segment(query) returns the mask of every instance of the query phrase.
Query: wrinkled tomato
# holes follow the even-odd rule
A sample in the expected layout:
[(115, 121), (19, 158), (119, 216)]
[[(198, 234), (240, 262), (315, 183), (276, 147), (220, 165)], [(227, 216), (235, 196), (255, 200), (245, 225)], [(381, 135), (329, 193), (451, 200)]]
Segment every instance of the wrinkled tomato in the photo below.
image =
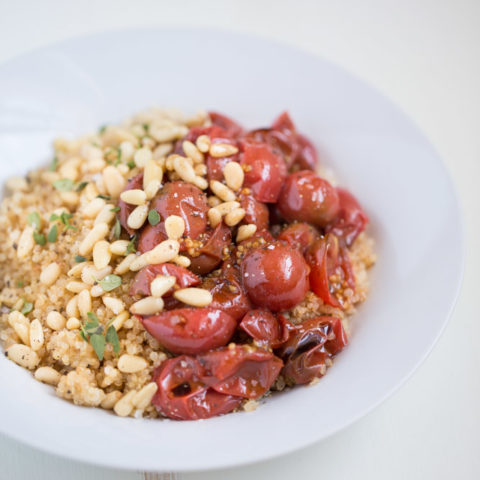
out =
[[(131, 236), (135, 234), (135, 230), (131, 229), (127, 224), (128, 218), (133, 211), (137, 207), (127, 203), (120, 199), (119, 199), (118, 203), (118, 207), (120, 208), (118, 216), (121, 225), (128, 233)], [(137, 175), (128, 181), (127, 185), (123, 191), (135, 189), (143, 189), (143, 173)]]
[(237, 325), (235, 320), (223, 311), (211, 308), (182, 308), (164, 312), (154, 315), (141, 318), (142, 323), (146, 330), (166, 348), (173, 353), (182, 354), (198, 354), (225, 345), (231, 338)]
[(269, 211), (267, 205), (257, 200), (251, 195), (240, 195), (240, 206), (246, 211), (245, 216), (241, 223), (248, 224), (253, 224), (257, 226), (257, 231), (267, 230), (269, 226)]
[(319, 236), (318, 231), (312, 226), (306, 223), (298, 222), (289, 225), (283, 230), (280, 233), (277, 237), (278, 240), (285, 241), (294, 248), (297, 248), (303, 255), (309, 246), (310, 247)]
[(281, 315), (276, 316), (267, 310), (250, 310), (243, 318), (239, 325), (239, 327), (260, 344), (266, 347), (279, 348), (289, 337), (290, 330), (293, 326)]
[(209, 112), (209, 116), (212, 124), (217, 126), (221, 128), (227, 132), (232, 137), (237, 137), (243, 133), (243, 128), (237, 123), (230, 118), (224, 115), (217, 112)]

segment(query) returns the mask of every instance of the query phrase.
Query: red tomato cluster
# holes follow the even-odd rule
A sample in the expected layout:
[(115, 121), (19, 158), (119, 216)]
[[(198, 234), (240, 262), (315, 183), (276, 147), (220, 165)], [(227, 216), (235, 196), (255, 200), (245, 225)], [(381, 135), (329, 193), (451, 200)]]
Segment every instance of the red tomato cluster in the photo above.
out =
[[(138, 271), (131, 286), (130, 293), (135, 298), (151, 295), (150, 285), (157, 275), (170, 275), (176, 278), (176, 289), (197, 286), (212, 292), (213, 302), (206, 308), (191, 308), (174, 298), (171, 290), (164, 295), (165, 309), (159, 314), (140, 318), (144, 327), (172, 356), (156, 370), (155, 379), (159, 387), (153, 402), (162, 414), (171, 418), (184, 420), (205, 418), (233, 411), (245, 399), (256, 399), (268, 392), (281, 372), (288, 384), (304, 384), (323, 375), (332, 358), (348, 343), (340, 319), (329, 316), (310, 317), (295, 325), (289, 321), (289, 311), (304, 300), (307, 293), (312, 290), (326, 305), (343, 309), (346, 289), (355, 290), (355, 280), (347, 251), (369, 221), (356, 199), (347, 191), (333, 186), (314, 172), (318, 162), (317, 152), (311, 142), (298, 132), (287, 113), (280, 115), (269, 128), (247, 131), (226, 116), (211, 112), (211, 127), (192, 127), (187, 135), (175, 145), (175, 153), (184, 154), (182, 144), (184, 140), (195, 142), (200, 135), (207, 135), (212, 143), (227, 143), (239, 149), (234, 155), (221, 158), (205, 153), (208, 180), (224, 181), (223, 168), (230, 161), (237, 161), (244, 170), (244, 185), (235, 195), (246, 213), (241, 224), (255, 224), (255, 235), (236, 243), (237, 227), (230, 227), (222, 222), (213, 229), (207, 219), (209, 193), (183, 181), (166, 182), (151, 203), (151, 208), (158, 212), (161, 221), (154, 225), (146, 224), (138, 233), (127, 226), (128, 216), (135, 207), (120, 201), (119, 222), (130, 235), (138, 234), (137, 250), (142, 253), (150, 250), (167, 238), (164, 221), (171, 214), (184, 218), (186, 228), (180, 243), (181, 253), (192, 260), (188, 269), (172, 264), (150, 265)], [(142, 188), (143, 175), (137, 175), (129, 183), (125, 189)]]

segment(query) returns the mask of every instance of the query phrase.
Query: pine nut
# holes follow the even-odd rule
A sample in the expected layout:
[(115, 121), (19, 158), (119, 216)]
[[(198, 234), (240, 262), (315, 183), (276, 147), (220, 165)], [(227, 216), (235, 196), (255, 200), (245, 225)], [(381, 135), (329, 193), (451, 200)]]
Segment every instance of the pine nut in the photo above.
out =
[(235, 193), (228, 187), (220, 182), (216, 180), (212, 180), (210, 183), (210, 188), (215, 195), (225, 202), (232, 201), (236, 199)]
[(187, 141), (183, 141), (182, 146), (183, 152), (184, 150), (185, 155), (192, 159), (194, 163), (202, 163), (204, 160), (204, 156), (192, 142), (185, 140)]
[(125, 305), (123, 301), (117, 298), (105, 296), (101, 298), (107, 308), (108, 308), (116, 315), (120, 314), (121, 312), (125, 310)]
[(135, 208), (129, 216), (127, 221), (127, 225), (132, 229), (136, 230), (141, 228), (144, 224), (147, 218), (149, 209), (148, 205), (140, 205)]
[(78, 296), (75, 296), (67, 303), (66, 308), (66, 312), (68, 317), (76, 317), (79, 315), (78, 306)]
[(235, 154), (238, 153), (238, 148), (233, 145), (225, 143), (215, 143), (210, 146), (209, 152), (212, 157), (217, 157), (217, 158), (230, 156)]
[(143, 182), (143, 190), (147, 187), (151, 181), (155, 180), (162, 181), (163, 177), (163, 170), (154, 160), (150, 160), (145, 163)]
[(121, 156), (122, 161), (129, 162), (127, 161), (131, 160), (135, 152), (135, 147), (132, 142), (128, 141), (122, 141), (119, 147), (120, 148)]
[(30, 345), (30, 338), (29, 327), (28, 323), (27, 325), (18, 322), (13, 325), (14, 330), (17, 335), (25, 345)]
[(196, 175), (192, 166), (186, 158), (176, 155), (173, 164), (174, 164), (174, 168), (177, 173), (180, 177), (180, 178), (186, 182), (192, 183), (195, 179)]
[(45, 367), (40, 367), (35, 371), (34, 375), (35, 379), (42, 382), (47, 384), (56, 386), (60, 382), (61, 374), (52, 367), (44, 366)]
[(153, 157), (156, 159), (160, 159), (158, 158), (164, 157), (172, 152), (173, 148), (173, 144), (171, 143), (165, 143), (156, 147), (154, 151), (153, 152)]
[(187, 257), (182, 255), (178, 255), (171, 261), (178, 265), (183, 267), (186, 268), (190, 267), (191, 263), (191, 262), (190, 258)]
[(121, 200), (128, 204), (140, 206), (138, 205), (144, 205), (147, 199), (146, 195), (144, 191), (139, 189), (130, 189), (132, 190), (127, 190), (123, 192), (120, 196)]
[(101, 270), (109, 265), (111, 259), (110, 246), (109, 242), (103, 240), (96, 243), (93, 249), (93, 260), (95, 268)]
[(225, 166), (223, 172), (227, 186), (234, 191), (238, 190), (242, 187), (244, 179), (244, 172), (241, 166), (238, 162), (228, 162)]
[(30, 369), (34, 369), (38, 364), (40, 360), (36, 352), (34, 351), (28, 346), (20, 344), (14, 344), (6, 349), (6, 356), (11, 360), (17, 364), (25, 368)]
[(133, 304), (130, 308), (130, 312), (134, 314), (141, 315), (152, 315), (158, 313), (163, 310), (164, 303), (162, 299), (151, 296), (150, 297), (146, 297), (140, 300)]
[(46, 286), (50, 286), (55, 283), (58, 278), (60, 274), (60, 267), (57, 263), (53, 262), (47, 266), (43, 269), (40, 275), (40, 282)]
[(105, 292), (102, 287), (102, 286), (98, 284), (93, 286), (90, 289), (90, 293), (91, 297), (96, 298), (97, 298), (103, 295)]
[(27, 191), (28, 189), (28, 184), (24, 177), (11, 177), (7, 180), (6, 185), (7, 189), (13, 192), (16, 191)]
[(156, 193), (157, 194), (161, 187), (161, 182), (157, 179), (155, 179), (150, 181), (150, 183), (146, 186), (145, 191), (146, 196), (147, 200), (150, 200), (155, 197)]
[(163, 275), (162, 276), (158, 276), (151, 282), (150, 287), (151, 295), (154, 297), (161, 297), (167, 292), (175, 285), (176, 281), (176, 277)]
[(177, 299), (186, 304), (198, 307), (203, 307), (207, 306), (212, 302), (213, 298), (211, 292), (207, 290), (199, 288), (183, 288), (175, 291), (173, 295)]
[(137, 257), (138, 256), (133, 253), (131, 253), (120, 262), (117, 266), (114, 271), (114, 273), (118, 275), (122, 275), (128, 272), (129, 271), (132, 264), (136, 259)]
[(153, 249), (145, 253), (146, 259), (148, 264), (154, 264), (152, 265), (169, 262), (178, 255), (180, 246), (178, 240), (169, 239), (162, 242)]
[(167, 142), (175, 140), (184, 136), (188, 131), (187, 127), (177, 125), (168, 127), (160, 127), (154, 124), (151, 124), (149, 130), (149, 135), (153, 138), (159, 143)]
[(81, 243), (79, 247), (79, 254), (84, 256), (90, 253), (97, 242), (103, 239), (108, 235), (109, 229), (108, 225), (105, 223), (99, 223), (93, 227)]
[(33, 235), (34, 229), (28, 225), (23, 231), (19, 239), (17, 249), (17, 258), (21, 260), (27, 257), (32, 251), (34, 247), (34, 240)]
[(200, 189), (203, 190), (207, 189), (209, 184), (208, 185), (208, 181), (204, 178), (200, 176), (196, 176), (193, 182), (192, 183)]
[(205, 153), (209, 151), (211, 142), (210, 138), (206, 135), (201, 135), (197, 138), (196, 142), (196, 146), (200, 152)]
[(141, 148), (135, 152), (134, 157), (134, 161), (137, 167), (141, 168), (145, 167), (146, 163), (151, 160), (152, 160), (152, 152), (149, 148), (143, 147)]
[(8, 317), (8, 321), (9, 325), (13, 328), (15, 324), (19, 323), (25, 325), (25, 326), (29, 326), (30, 322), (27, 317), (24, 316), (21, 312), (14, 310), (13, 310), (9, 313)]
[(224, 202), (219, 204), (216, 208), (220, 213), (223, 216), (240, 207), (240, 203), (236, 201), (230, 201), (228, 202)]
[(113, 409), (114, 405), (119, 401), (122, 396), (121, 392), (117, 390), (111, 392), (107, 394), (106, 395), (104, 399), (100, 404), (103, 409), (109, 410)]
[(125, 240), (118, 240), (109, 245), (109, 249), (112, 254), (117, 255), (123, 255), (125, 254), (129, 244), (129, 241)]
[(246, 225), (241, 225), (238, 229), (236, 240), (237, 243), (247, 239), (254, 235), (258, 227), (254, 224), (248, 224)]
[(177, 154), (172, 154), (168, 156), (165, 161), (165, 169), (168, 171), (173, 172), (174, 170), (174, 160), (177, 156)]
[(72, 318), (69, 318), (66, 324), (66, 328), (69, 330), (75, 330), (79, 329), (81, 324), (79, 320), (75, 317), (70, 317)]
[(136, 373), (145, 369), (149, 366), (147, 362), (144, 358), (134, 355), (124, 354), (119, 357), (117, 368), (124, 373)]
[(138, 393), (134, 390), (132, 390), (129, 392), (119, 400), (117, 402), (114, 406), (113, 409), (116, 414), (121, 417), (126, 417), (130, 415), (134, 408), (131, 402), (132, 402), (133, 397)]
[(21, 310), (24, 304), (25, 303), (23, 298), (19, 298), (15, 303), (12, 308), (15, 310)]
[(82, 263), (75, 264), (66, 274), (70, 277), (80, 277), (84, 268), (90, 265), (90, 266), (92, 265), (88, 262), (80, 262)]
[(81, 291), (78, 295), (77, 306), (80, 314), (82, 318), (86, 318), (88, 313), (92, 310), (92, 301), (90, 293), (90, 291), (86, 289)]
[(138, 409), (142, 409), (142, 410), (146, 408), (150, 405), (153, 398), (158, 389), (156, 382), (151, 382), (143, 387), (133, 398), (132, 401), (134, 408)]
[(38, 351), (44, 344), (44, 335), (42, 325), (38, 319), (34, 319), (30, 325), (30, 346), (34, 351)]
[(223, 202), (217, 197), (213, 195), (211, 196), (209, 196), (207, 200), (209, 206), (212, 207), (212, 208), (217, 206)]
[(207, 167), (205, 164), (198, 164), (194, 166), (194, 171), (197, 176), (205, 176), (207, 173), (208, 172)]
[(126, 181), (118, 169), (111, 165), (106, 167), (103, 171), (103, 180), (107, 191), (110, 196), (114, 197), (118, 197), (124, 189), (126, 185)]
[(112, 267), (110, 266), (105, 267), (104, 269), (98, 270), (92, 265), (88, 265), (83, 269), (81, 274), (81, 278), (83, 282), (89, 285), (93, 285), (104, 278), (112, 272)]
[(83, 208), (82, 215), (85, 218), (92, 219), (96, 217), (105, 205), (106, 203), (104, 199), (100, 198), (95, 198), (92, 200)]
[(83, 290), (89, 288), (89, 285), (85, 283), (77, 281), (71, 281), (66, 284), (65, 288), (69, 291), (73, 293), (79, 293)]
[(182, 217), (175, 215), (169, 215), (165, 220), (165, 230), (169, 239), (175, 239), (175, 240), (179, 239), (183, 236), (185, 229), (185, 223)]
[(143, 255), (135, 255), (133, 259), (130, 263), (128, 268), (132, 271), (138, 271), (145, 267), (149, 265), (146, 254), (141, 254)]
[(130, 316), (129, 317), (129, 312), (125, 311), (124, 311), (117, 315), (116, 317), (112, 324), (115, 328), (117, 332), (121, 329), (124, 323)]
[(70, 208), (74, 209), (77, 205), (79, 200), (79, 197), (77, 193), (72, 191), (68, 191), (66, 192), (61, 192), (60, 195), (62, 202)]
[(226, 224), (227, 225), (231, 227), (232, 227), (238, 224), (244, 217), (246, 213), (244, 209), (240, 208), (238, 208), (231, 211), (231, 212), (226, 215), (224, 220)]
[(214, 228), (221, 223), (222, 219), (222, 216), (219, 210), (215, 207), (216, 208), (210, 208), (207, 213), (208, 219), (210, 224), (212, 228)]
[(65, 327), (66, 321), (65, 317), (58, 312), (54, 311), (52, 311), (47, 314), (46, 321), (47, 326), (53, 330), (57, 331), (62, 329)]
[(110, 204), (106, 204), (100, 211), (96, 217), (93, 225), (97, 225), (101, 223), (104, 223), (108, 225), (112, 222), (115, 217), (114, 206)]

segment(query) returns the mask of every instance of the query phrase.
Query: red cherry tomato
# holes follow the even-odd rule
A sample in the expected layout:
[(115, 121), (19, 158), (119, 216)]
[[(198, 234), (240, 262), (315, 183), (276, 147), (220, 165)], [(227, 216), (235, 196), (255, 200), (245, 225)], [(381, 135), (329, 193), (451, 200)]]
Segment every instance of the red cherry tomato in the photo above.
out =
[(223, 252), (224, 248), (229, 246), (231, 242), (231, 231), (222, 221), (214, 230), (210, 230), (205, 233), (203, 240), (204, 244), (198, 251), (199, 255), (195, 256), (189, 256), (191, 263), (189, 269), (198, 274), (204, 275), (210, 272), (220, 264), (224, 255)]
[(293, 168), (299, 170), (310, 170), (315, 171), (318, 165), (318, 156), (317, 152), (315, 148), (308, 138), (298, 133), (296, 140), (297, 140), (297, 154), (293, 162)]
[[(137, 295), (150, 296), (151, 294), (150, 285), (157, 276), (162, 275), (172, 276), (176, 277), (176, 284), (181, 288), (191, 287), (199, 284), (200, 280), (197, 276), (185, 268), (169, 263), (163, 263), (165, 264), (150, 265), (140, 270), (136, 275), (131, 285), (129, 292), (130, 295)], [(171, 294), (171, 290), (164, 295), (166, 296)]]
[(265, 144), (245, 143), (243, 157), (241, 163), (248, 169), (245, 173), (244, 186), (250, 188), (253, 194), (258, 201), (268, 203), (275, 203), (277, 200), (287, 173), (285, 162), (280, 156), (274, 153), (269, 145)]
[(299, 222), (288, 225), (284, 230), (283, 229), (277, 237), (278, 240), (286, 242), (293, 247), (298, 249), (303, 255), (308, 247), (313, 244), (315, 240), (319, 237), (318, 231), (312, 226), (306, 223)]
[(183, 308), (164, 312), (157, 315), (143, 317), (141, 321), (145, 329), (165, 347), (173, 353), (182, 354), (199, 354), (224, 345), (230, 340), (236, 327), (236, 321), (229, 315), (219, 310), (208, 308)]
[(333, 220), (339, 212), (339, 201), (337, 192), (328, 181), (321, 178), (312, 172), (304, 170), (289, 175), (285, 181), (282, 190), (278, 199), (278, 207), (281, 214), (286, 220), (290, 222), (295, 220), (310, 223), (319, 227), (323, 227)]
[(357, 237), (365, 228), (369, 221), (367, 216), (358, 202), (355, 197), (346, 190), (341, 188), (337, 188), (340, 205), (340, 209), (336, 218), (326, 228), (326, 233), (330, 232), (334, 234), (339, 238), (344, 240), (347, 246), (351, 246)]
[[(207, 172), (207, 178), (209, 181), (213, 180), (222, 181), (224, 177), (223, 171), (226, 164), (232, 161), (239, 162), (240, 160), (240, 153), (224, 157), (214, 157), (208, 154), (207, 154), (206, 158)], [(237, 142), (233, 140), (223, 138), (212, 139), (212, 144), (219, 143), (232, 145), (237, 147)]]
[(204, 419), (230, 412), (241, 404), (242, 398), (219, 393), (205, 385), (201, 378), (204, 376), (204, 370), (197, 359), (183, 355), (178, 357), (166, 360), (155, 372), (154, 379), (158, 385), (158, 389), (152, 401), (153, 405), (164, 415), (170, 418), (178, 420), (191, 420)]
[(222, 114), (215, 112), (209, 112), (209, 116), (212, 124), (218, 126), (228, 132), (231, 137), (237, 137), (243, 133), (243, 128), (237, 123), (228, 117)]
[(355, 280), (353, 272), (346, 248), (339, 244), (338, 238), (329, 233), (326, 237), (322, 237), (315, 241), (308, 250), (305, 257), (310, 267), (310, 282), (311, 290), (323, 300), (327, 304), (338, 308), (342, 308), (341, 297), (341, 292), (346, 288), (355, 289)]
[(241, 207), (245, 210), (246, 214), (242, 222), (244, 224), (255, 224), (257, 227), (257, 231), (266, 230), (269, 226), (269, 211), (267, 205), (257, 200), (251, 195), (241, 195), (240, 200)]
[(247, 346), (235, 345), (234, 348), (227, 347), (198, 356), (200, 363), (205, 367), (206, 376), (203, 380), (219, 393), (255, 399), (263, 395), (268, 391), (278, 375), (283, 365), (281, 360), (269, 352)]
[(283, 373), (288, 383), (303, 384), (307, 383), (314, 379), (324, 375), (327, 367), (326, 363), (329, 358), (341, 351), (348, 342), (346, 334), (339, 319), (333, 317), (323, 316), (307, 320), (296, 326), (287, 342), (276, 352), (285, 362)]
[[(202, 135), (207, 135), (211, 139), (221, 138), (224, 139), (228, 139), (232, 138), (230, 134), (224, 129), (216, 125), (206, 127), (202, 127), (196, 126), (191, 128), (187, 134), (184, 139), (181, 140), (179, 145), (181, 146), (181, 142), (184, 140), (188, 140), (195, 144), (198, 137)], [(183, 154), (183, 148), (181, 151), (175, 153)]]
[(267, 310), (250, 310), (243, 318), (239, 325), (239, 327), (260, 344), (266, 347), (278, 348), (288, 339), (290, 330), (293, 326), (281, 315), (277, 317)]
[(274, 121), (272, 125), (272, 128), (276, 130), (284, 132), (284, 131), (296, 133), (296, 129), (294, 124), (288, 112), (285, 111), (280, 114)]
[[(133, 211), (137, 207), (134, 205), (128, 204), (119, 198), (118, 205), (120, 209), (118, 217), (121, 225), (128, 233), (131, 236), (135, 234), (135, 230), (130, 228), (127, 223), (128, 218)], [(134, 189), (143, 189), (143, 172), (130, 179), (127, 185), (123, 191)]]
[(253, 249), (247, 252), (241, 264), (241, 272), (243, 284), (250, 299), (255, 305), (275, 311), (288, 310), (302, 301), (309, 289), (309, 283), (308, 279), (309, 269), (302, 255), (295, 249), (285, 244), (277, 242), (267, 246)]

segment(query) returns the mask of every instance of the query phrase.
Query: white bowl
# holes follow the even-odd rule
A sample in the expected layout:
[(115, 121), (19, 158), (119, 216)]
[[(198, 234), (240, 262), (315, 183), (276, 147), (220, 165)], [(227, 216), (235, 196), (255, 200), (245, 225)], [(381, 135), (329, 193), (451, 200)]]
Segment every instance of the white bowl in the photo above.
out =
[(253, 413), (239, 413), (197, 422), (151, 421), (119, 418), (105, 411), (78, 407), (56, 397), (52, 389), (33, 380), (31, 374), (1, 357), (0, 374), (4, 388), (0, 400), (0, 431), (37, 448), (74, 459), (120, 468), (148, 470), (192, 470), (232, 466), (265, 459), (289, 452), (331, 435), (372, 410), (407, 379), (428, 354), (443, 329), (457, 297), (462, 271), (462, 230), (460, 212), (450, 178), (435, 151), (411, 123), (409, 119), (381, 95), (332, 64), (292, 48), (267, 41), (223, 32), (202, 30), (145, 30), (107, 33), (67, 41), (12, 60), (0, 68), (0, 135), (1, 181), (13, 174), (24, 173), (51, 157), (51, 139), (60, 134), (77, 135), (150, 106), (175, 106), (191, 112), (201, 108), (220, 110), (251, 127), (267, 124), (281, 111), (288, 108), (299, 127), (317, 143), (325, 162), (333, 167), (341, 183), (351, 189), (364, 206), (371, 219), (370, 233), (376, 238), (379, 262), (371, 273), (372, 292), (353, 320), (354, 329), (350, 345), (338, 356), (328, 374), (314, 387), (300, 387), (274, 396)]

